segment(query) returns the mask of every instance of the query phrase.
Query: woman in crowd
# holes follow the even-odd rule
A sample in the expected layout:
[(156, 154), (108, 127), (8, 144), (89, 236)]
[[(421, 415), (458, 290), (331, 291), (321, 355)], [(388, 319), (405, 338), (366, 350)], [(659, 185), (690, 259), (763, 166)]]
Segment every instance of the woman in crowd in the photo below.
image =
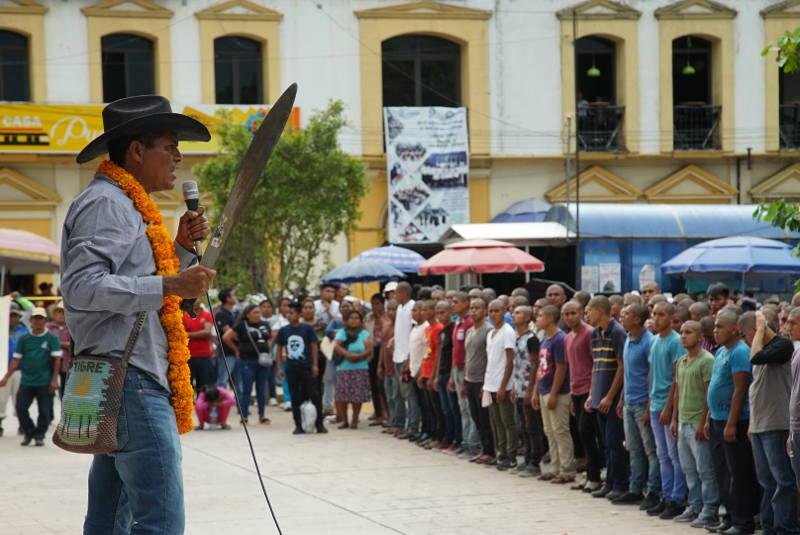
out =
[[(343, 421), (338, 427), (342, 429), (350, 427), (354, 429), (358, 427), (359, 415), (362, 403), (369, 402), (371, 398), (369, 375), (369, 360), (372, 355), (372, 341), (369, 331), (363, 328), (363, 317), (360, 311), (352, 310), (347, 315), (345, 319), (345, 326), (336, 333), (334, 340), (334, 347), (336, 367), (336, 389), (335, 399), (337, 407), (337, 413), (343, 416)], [(352, 420), (348, 424), (347, 417), (347, 404), (352, 404)]]
[(263, 320), (258, 306), (250, 304), (245, 308), (239, 320), (232, 329), (228, 330), (223, 337), (223, 341), (226, 345), (235, 355), (238, 360), (237, 367), (240, 371), (241, 381), (241, 389), (239, 393), (240, 411), (243, 420), (248, 421), (250, 395), (255, 382), (257, 404), (260, 423), (269, 424), (270, 420), (265, 416), (266, 399), (265, 394), (265, 389), (268, 377), (273, 371), (273, 366), (268, 342), (271, 332), (269, 323)]

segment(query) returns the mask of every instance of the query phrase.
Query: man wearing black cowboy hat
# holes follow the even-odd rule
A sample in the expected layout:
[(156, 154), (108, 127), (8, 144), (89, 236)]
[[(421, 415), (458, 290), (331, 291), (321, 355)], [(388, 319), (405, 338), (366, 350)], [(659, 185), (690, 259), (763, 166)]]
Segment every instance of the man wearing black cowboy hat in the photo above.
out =
[[(205, 294), (216, 272), (198, 265), (191, 267), (193, 242), (207, 237), (210, 228), (202, 208), (196, 212), (187, 211), (181, 218), (174, 245), (182, 268), (177, 275), (159, 276), (141, 213), (115, 178), (97, 173), (91, 183), (72, 203), (64, 223), (62, 246), (62, 286), (68, 326), (73, 336), (75, 354), (121, 356), (139, 313), (146, 312), (145, 322), (132, 351), (127, 369), (117, 432), (117, 450), (110, 455), (95, 455), (89, 476), (88, 509), (84, 526), (84, 535), (119, 533), (138, 533), (181, 534), (185, 527), (180, 443), (176, 420), (170, 401), (167, 352), (168, 341), (159, 316), (165, 294), (195, 299)], [(209, 141), (210, 134), (204, 125), (185, 115), (173, 113), (167, 98), (148, 95), (124, 98), (107, 105), (103, 111), (104, 133), (87, 145), (77, 157), (77, 163), (85, 163), (107, 152), (112, 163), (134, 177), (148, 194), (173, 189), (176, 179), (174, 172), (182, 157), (177, 145), (180, 140)]]

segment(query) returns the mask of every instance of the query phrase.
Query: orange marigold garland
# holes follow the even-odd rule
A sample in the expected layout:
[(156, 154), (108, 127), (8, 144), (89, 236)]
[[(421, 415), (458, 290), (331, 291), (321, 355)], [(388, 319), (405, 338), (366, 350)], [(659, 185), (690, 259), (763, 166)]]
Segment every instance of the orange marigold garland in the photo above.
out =
[[(193, 393), (188, 362), (190, 356), (188, 348), (188, 338), (183, 322), (183, 313), (181, 309), (181, 297), (173, 295), (165, 295), (160, 320), (168, 341), (168, 378), (171, 390), (171, 403), (175, 413), (179, 433), (183, 434), (193, 430)], [(146, 233), (151, 244), (158, 274), (163, 276), (176, 274), (180, 269), (180, 262), (177, 256), (173, 240), (164, 224), (162, 215), (139, 181), (124, 169), (109, 161), (104, 161), (96, 171), (113, 179), (129, 197), (147, 225)]]

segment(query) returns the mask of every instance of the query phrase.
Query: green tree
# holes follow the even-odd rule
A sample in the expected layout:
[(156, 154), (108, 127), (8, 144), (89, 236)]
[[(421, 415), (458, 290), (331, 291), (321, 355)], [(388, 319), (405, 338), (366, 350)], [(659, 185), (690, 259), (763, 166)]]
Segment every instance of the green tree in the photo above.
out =
[[(781, 199), (759, 205), (755, 212), (756, 217), (768, 222), (777, 227), (791, 231), (800, 231), (800, 203), (789, 202)], [(762, 57), (774, 50), (777, 51), (776, 61), (781, 69), (786, 73), (795, 73), (800, 72), (800, 26), (792, 31), (788, 31), (781, 37), (762, 50)], [(796, 286), (800, 291), (800, 280)]]
[[(283, 134), (243, 213), (232, 231), (218, 262), (217, 286), (222, 287), (238, 285), (241, 292), (263, 292), (310, 286), (313, 267), (320, 257), (328, 264), (328, 246), (342, 233), (351, 230), (360, 216), (358, 205), (366, 190), (363, 164), (341, 150), (337, 135), (346, 124), (341, 101), (332, 101), (326, 109), (315, 111), (310, 117), (306, 127), (297, 131), (287, 129)], [(221, 111), (223, 123), (218, 129), (222, 150), (217, 156), (194, 166), (193, 171), (198, 178), (202, 190), (211, 194), (214, 207), (221, 208), (226, 202), (240, 163), (252, 137), (245, 127), (232, 121), (230, 114)], [(218, 215), (218, 210), (212, 209), (211, 221)]]

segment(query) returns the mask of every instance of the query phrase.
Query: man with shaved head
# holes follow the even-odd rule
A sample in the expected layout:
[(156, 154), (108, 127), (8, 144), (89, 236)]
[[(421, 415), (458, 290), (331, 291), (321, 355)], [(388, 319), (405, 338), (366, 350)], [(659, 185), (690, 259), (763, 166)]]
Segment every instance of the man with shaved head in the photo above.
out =
[(706, 424), (707, 436), (710, 437), (720, 493), (720, 500), (728, 513), (716, 532), (723, 532), (733, 527), (737, 529), (736, 533), (754, 533), (754, 517), (758, 512), (757, 486), (751, 446), (747, 435), (749, 420), (748, 388), (752, 378), (749, 348), (741, 339), (738, 323), (739, 317), (735, 311), (730, 309), (720, 309), (715, 319), (714, 338), (720, 346), (716, 354), (707, 396), (711, 423)]
[(551, 284), (547, 289), (545, 298), (546, 298), (549, 304), (554, 306), (560, 309), (562, 305), (566, 302), (567, 297), (564, 289), (561, 285), (557, 284)]
[(586, 412), (596, 412), (605, 450), (607, 473), (606, 483), (591, 495), (597, 498), (608, 497), (613, 500), (622, 496), (628, 490), (628, 456), (624, 446), (623, 420), (617, 415), (616, 407), (619, 402), (623, 381), (623, 349), (627, 336), (624, 330), (611, 316), (611, 306), (606, 296), (595, 296), (590, 301), (587, 309), (590, 323), (594, 326), (591, 341), (593, 364), (593, 371), (589, 397), (585, 404)]
[(645, 304), (649, 304), (649, 299), (653, 296), (661, 293), (661, 289), (659, 285), (656, 281), (650, 281), (643, 284), (640, 288), (640, 293), (642, 297)]

